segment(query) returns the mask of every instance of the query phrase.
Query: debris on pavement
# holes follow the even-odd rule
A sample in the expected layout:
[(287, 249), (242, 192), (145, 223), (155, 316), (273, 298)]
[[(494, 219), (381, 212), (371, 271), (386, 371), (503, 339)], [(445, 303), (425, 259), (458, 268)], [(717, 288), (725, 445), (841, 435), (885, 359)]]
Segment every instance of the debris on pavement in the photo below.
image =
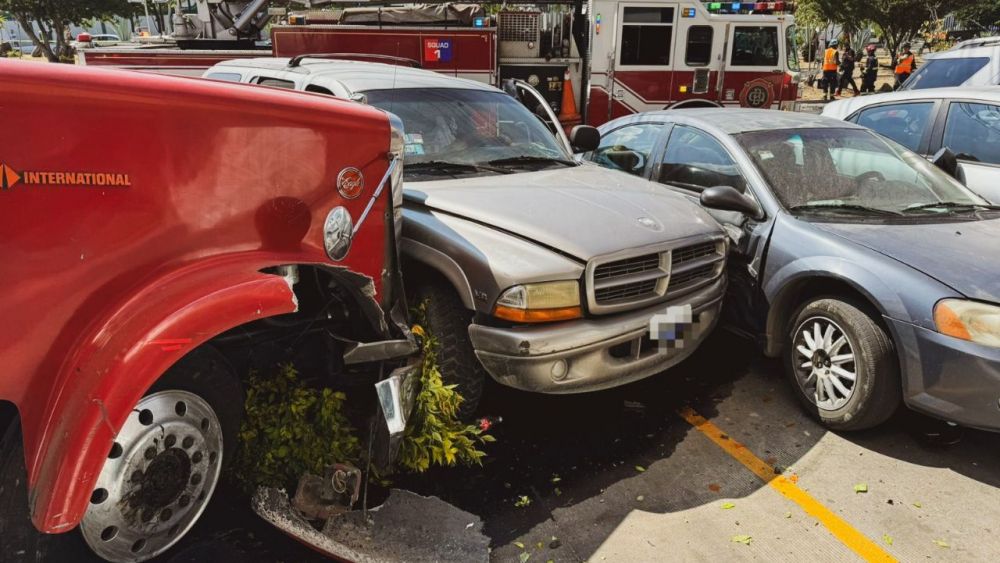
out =
[(883, 541), (888, 545), (893, 545), (894, 540), (891, 536), (887, 534), (883, 534)]
[(336, 464), (326, 468), (324, 477), (306, 473), (300, 478), (297, 489), (292, 501), (292, 506), (307, 518), (315, 520), (325, 520), (337, 514), (350, 510), (357, 501), (359, 495), (362, 478), (360, 469), (350, 464)]
[(721, 508), (725, 510), (731, 509), (735, 507), (735, 504), (731, 502), (725, 502), (721, 504)]
[(945, 548), (946, 549), (951, 548), (949, 544), (943, 540), (937, 539), (933, 539), (935, 540), (932, 540), (934, 544), (941, 548)]
[(399, 489), (392, 489), (385, 503), (367, 511), (367, 520), (363, 511), (355, 510), (335, 515), (318, 528), (292, 507), (287, 495), (283, 490), (261, 487), (252, 499), (253, 509), (259, 516), (290, 536), (332, 557), (357, 563), (420, 561), (463, 562), (487, 562), (489, 558), (489, 538), (483, 534), (483, 522), (479, 517), (458, 508), (436, 497), (427, 497)]
[(530, 505), (532, 501), (529, 496), (524, 495), (520, 495), (513, 505), (518, 508), (522, 508), (526, 507)]
[(752, 541), (752, 536), (748, 535), (736, 535), (731, 538), (731, 542), (738, 543), (742, 543), (746, 545), (750, 545)]
[(867, 493), (868, 491), (868, 487), (867, 483), (859, 483), (854, 486), (854, 490), (856, 494), (859, 493)]

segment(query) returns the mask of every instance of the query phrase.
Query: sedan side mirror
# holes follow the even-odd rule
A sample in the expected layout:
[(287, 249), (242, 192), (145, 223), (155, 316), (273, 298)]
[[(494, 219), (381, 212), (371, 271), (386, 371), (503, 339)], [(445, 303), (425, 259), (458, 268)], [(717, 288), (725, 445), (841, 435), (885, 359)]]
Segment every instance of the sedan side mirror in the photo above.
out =
[(599, 131), (594, 127), (587, 125), (577, 125), (572, 128), (569, 138), (570, 143), (575, 153), (580, 153), (589, 152), (597, 149), (600, 143), (601, 136)]
[(757, 217), (761, 214), (758, 206), (750, 199), (733, 187), (724, 185), (707, 188), (700, 193), (700, 202), (703, 207), (725, 211), (733, 211), (742, 213), (750, 217)]
[(959, 169), (957, 156), (947, 147), (943, 147), (935, 153), (931, 159), (931, 163), (954, 178), (959, 179)]

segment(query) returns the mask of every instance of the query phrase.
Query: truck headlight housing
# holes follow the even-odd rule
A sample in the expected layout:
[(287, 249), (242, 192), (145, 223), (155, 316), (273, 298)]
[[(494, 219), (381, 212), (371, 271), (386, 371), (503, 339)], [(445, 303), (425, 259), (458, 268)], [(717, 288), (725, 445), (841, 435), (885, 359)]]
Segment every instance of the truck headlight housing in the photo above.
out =
[(575, 319), (582, 317), (579, 282), (575, 280), (559, 281), (518, 285), (507, 289), (499, 296), (494, 309), (494, 317), (516, 322), (548, 322)]
[(937, 303), (934, 310), (934, 319), (937, 330), (943, 334), (989, 346), (1000, 347), (1000, 307), (990, 304), (967, 300), (957, 299), (946, 299)]

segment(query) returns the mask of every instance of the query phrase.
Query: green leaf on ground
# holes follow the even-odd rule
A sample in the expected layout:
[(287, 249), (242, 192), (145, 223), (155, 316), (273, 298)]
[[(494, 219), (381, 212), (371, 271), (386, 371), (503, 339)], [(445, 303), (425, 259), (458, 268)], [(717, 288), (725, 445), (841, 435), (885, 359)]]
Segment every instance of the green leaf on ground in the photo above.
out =
[(520, 563), (525, 563), (530, 559), (531, 555), (530, 553), (526, 552), (521, 552), (519, 555), (519, 559)]
[(637, 465), (636, 464), (635, 468), (637, 472), (645, 472), (646, 470), (643, 466)]
[(854, 489), (855, 493), (867, 493), (868, 491), (868, 487), (867, 483), (859, 483), (854, 486)]
[(532, 501), (528, 496), (522, 495), (518, 497), (518, 498), (514, 504), (515, 507), (521, 508), (526, 507), (530, 505)]
[(792, 517), (792, 513), (790, 512), (786, 512), (785, 517), (786, 519), (790, 519)]
[(561, 477), (554, 473), (550, 480), (551, 483), (556, 484), (554, 483), (558, 483), (561, 481)]
[(916, 502), (912, 505), (916, 508), (922, 508), (922, 504), (920, 502)]
[(943, 540), (937, 539), (933, 539), (935, 540), (932, 540), (934, 544), (941, 548), (946, 548), (944, 549), (951, 548), (949, 544)]
[(644, 501), (644, 496), (642, 495), (638, 495), (636, 498), (637, 501)]
[(725, 502), (721, 504), (721, 508), (726, 510), (731, 509), (735, 507), (735, 504), (734, 504), (730, 502)]
[(520, 549), (525, 549), (525, 545), (521, 542), (516, 542), (518, 541), (514, 542), (514, 545)]
[(736, 535), (731, 538), (731, 542), (742, 543), (746, 545), (750, 545), (752, 541), (752, 537), (749, 535)]
[(562, 493), (561, 488), (560, 490), (557, 486), (553, 491), (556, 496), (560, 496)]
[(886, 544), (892, 546), (894, 541), (892, 537), (887, 534), (883, 534), (883, 540)]

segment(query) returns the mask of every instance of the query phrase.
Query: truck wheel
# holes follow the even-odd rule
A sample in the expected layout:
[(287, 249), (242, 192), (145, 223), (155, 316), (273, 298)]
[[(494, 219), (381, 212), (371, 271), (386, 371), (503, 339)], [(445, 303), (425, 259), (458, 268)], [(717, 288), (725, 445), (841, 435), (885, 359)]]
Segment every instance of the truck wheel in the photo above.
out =
[(432, 337), (436, 338), (439, 344), (437, 360), (443, 383), (456, 385), (456, 390), (464, 399), (459, 408), (458, 417), (464, 421), (469, 421), (474, 417), (481, 399), (485, 382), (488, 376), (475, 354), (468, 333), (468, 328), (472, 319), (472, 313), (465, 308), (453, 288), (444, 281), (424, 279), (418, 284), (414, 292), (417, 304), (426, 302), (425, 322)]
[(901, 385), (898, 365), (891, 339), (882, 327), (868, 314), (852, 303), (834, 298), (819, 298), (803, 305), (791, 322), (784, 354), (787, 374), (807, 410), (828, 428), (840, 430), (860, 430), (878, 425), (894, 413), (901, 401)]
[(8, 529), (0, 537), (0, 553), (33, 553), (36, 560), (87, 560), (91, 553), (111, 562), (143, 561), (159, 555), (175, 545), (194, 524), (210, 500), (230, 451), (236, 445), (243, 404), (242, 388), (224, 358), (214, 349), (203, 347), (183, 358), (164, 375), (136, 405), (118, 434), (99, 475), (86, 512), (79, 527), (80, 533), (48, 535), (38, 533), (29, 521), (26, 494), (23, 483), (25, 473), (19, 424), (13, 424), (4, 437), (0, 451), (0, 473), (5, 488), (13, 484), (17, 490), (14, 495), (0, 494), (0, 518)]

